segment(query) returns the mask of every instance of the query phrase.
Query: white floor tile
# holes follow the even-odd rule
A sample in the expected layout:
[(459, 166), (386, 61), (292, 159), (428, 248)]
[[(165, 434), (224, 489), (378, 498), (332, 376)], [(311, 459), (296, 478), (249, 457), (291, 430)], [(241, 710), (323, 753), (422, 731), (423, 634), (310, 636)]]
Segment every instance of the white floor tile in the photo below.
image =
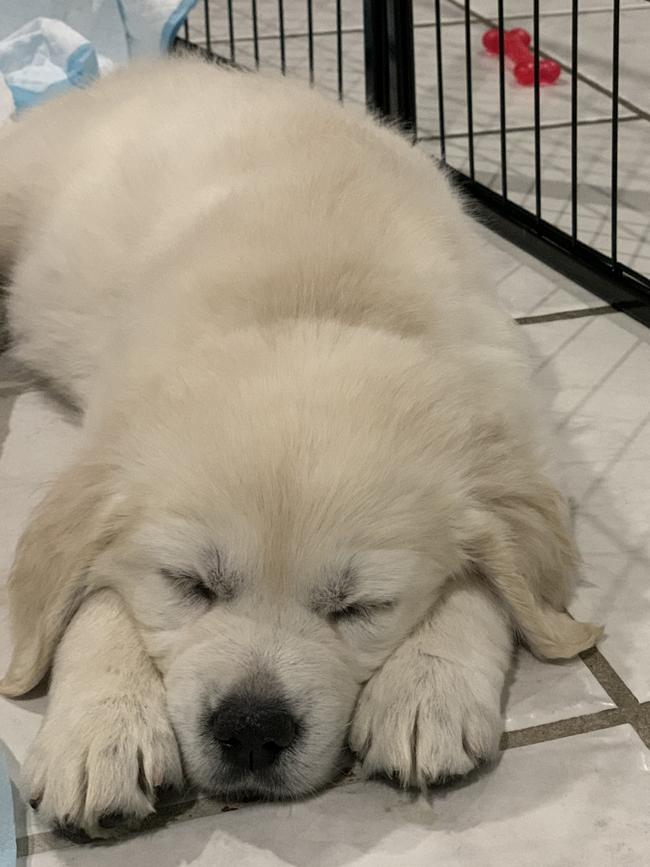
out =
[(404, 795), (381, 783), (350, 783), (303, 804), (252, 806), (184, 823), (108, 848), (83, 847), (49, 852), (19, 860), (20, 867), (135, 865), (139, 867), (214, 867), (221, 864), (251, 867), (427, 867), (433, 863), (442, 867), (552, 867), (638, 867), (646, 861), (649, 830), (647, 810), (650, 756), (634, 732), (628, 726), (507, 751), (496, 769), (484, 774), (470, 784), (441, 790), (429, 800)]
[[(650, 71), (647, 61), (647, 47), (650, 36), (650, 4), (646, 3), (634, 8), (622, 8), (620, 18), (620, 42), (619, 95), (645, 111), (650, 111)], [(612, 83), (613, 18), (610, 4), (607, 12), (579, 16), (579, 49), (578, 64), (581, 73), (611, 91)], [(540, 42), (545, 52), (563, 62), (570, 63), (571, 51), (571, 29), (562, 18), (545, 17), (540, 24)]]
[(498, 286), (499, 295), (506, 304), (508, 310), (515, 316), (530, 316), (599, 306), (603, 303), (601, 300), (557, 274), (550, 278), (536, 268), (523, 265), (500, 282)]
[(583, 579), (570, 610), (578, 617), (605, 623), (607, 632), (600, 649), (641, 701), (650, 699), (650, 464), (650, 402), (647, 395), (650, 378), (650, 332), (622, 315), (618, 315), (529, 326), (525, 329), (543, 360), (539, 364), (538, 380), (547, 393), (559, 428), (561, 447), (558, 459), (566, 488), (577, 501), (576, 531), (584, 562)]
[[(646, 204), (650, 199), (650, 122), (643, 120), (620, 123), (618, 137), (618, 259), (641, 273), (650, 273), (650, 210)], [(609, 256), (611, 252), (611, 123), (606, 122), (578, 127), (578, 157), (577, 222), (579, 239)], [(542, 217), (570, 234), (572, 230), (571, 206), (571, 132), (569, 126), (541, 130)], [(535, 211), (535, 142), (532, 130), (507, 133), (508, 195), (512, 201), (531, 211)], [(499, 134), (474, 137), (476, 179), (496, 191), (501, 191), (501, 155)], [(469, 167), (467, 138), (447, 142), (447, 159), (451, 165), (467, 174)]]
[(514, 317), (537, 315), (601, 306), (604, 302), (596, 296), (541, 263), (526, 253), (485, 228), (479, 226), (479, 236), (483, 242), (483, 252), (488, 264), (490, 278), (496, 286), (499, 298), (507, 311)]
[(512, 731), (598, 711), (615, 706), (612, 701), (582, 662), (577, 660), (560, 663), (547, 663), (539, 661), (526, 651), (521, 650), (518, 655), (507, 691), (506, 716), (506, 729)]

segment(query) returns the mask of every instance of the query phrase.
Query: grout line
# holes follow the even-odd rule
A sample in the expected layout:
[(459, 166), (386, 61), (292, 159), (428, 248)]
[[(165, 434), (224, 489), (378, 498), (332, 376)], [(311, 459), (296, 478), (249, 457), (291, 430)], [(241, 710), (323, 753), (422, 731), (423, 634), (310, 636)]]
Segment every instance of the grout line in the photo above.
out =
[(573, 717), (516, 730), (504, 732), (501, 741), (501, 749), (506, 750), (535, 744), (614, 727), (628, 723), (626, 715), (621, 708), (616, 707), (589, 714)]
[(632, 726), (646, 746), (650, 747), (650, 702), (640, 703), (626, 684), (596, 646), (579, 655), (583, 662), (620, 710), (625, 722)]
[(583, 662), (591, 672), (618, 707), (625, 710), (640, 704), (629, 688), (597, 648), (592, 648), (579, 655)]
[[(353, 25), (341, 28), (341, 35), (364, 35), (364, 25)], [(284, 40), (299, 39), (309, 39), (310, 35), (309, 30), (299, 30), (285, 33)], [(327, 28), (322, 30), (314, 30), (311, 36), (315, 39), (319, 37), (336, 37), (339, 31), (335, 28)], [(277, 41), (281, 38), (278, 31), (258, 35), (257, 39), (258, 43)], [(434, 28), (436, 24), (435, 19), (412, 24), (414, 30)], [(444, 19), (440, 22), (442, 27), (464, 25), (464, 17), (454, 19)], [(255, 41), (255, 37), (251, 36), (235, 37), (235, 43), (250, 43)], [(215, 45), (226, 46), (230, 44), (228, 39), (212, 39), (210, 44)], [(202, 21), (200, 24), (190, 25), (197, 31), (204, 31), (204, 26)], [(523, 19), (528, 16), (520, 15)]]
[(650, 749), (650, 701), (642, 703), (633, 711), (634, 718), (634, 722), (631, 723), (639, 736), (646, 746)]
[(583, 318), (593, 316), (606, 315), (646, 307), (649, 305), (641, 301), (623, 301), (616, 303), (588, 308), (581, 308), (564, 311), (552, 312), (548, 313), (514, 317), (514, 320), (521, 325), (525, 325), (571, 319)]
[(525, 325), (559, 321), (564, 320), (581, 318), (600, 315), (607, 315), (616, 312), (613, 307), (607, 305), (590, 308), (582, 308), (563, 311), (514, 317), (515, 322), (521, 325)]
[[(577, 122), (577, 127), (598, 125), (606, 123), (611, 125), (612, 117), (604, 117), (600, 118), (586, 118)], [(541, 130), (559, 129), (571, 127), (571, 121), (549, 121), (540, 125)], [(534, 125), (506, 126), (507, 133), (531, 132), (535, 130)], [(478, 129), (473, 132), (474, 137), (500, 134), (500, 128), (491, 127), (483, 129)], [(632, 121), (636, 122), (644, 120), (635, 114), (627, 114), (618, 117), (619, 123)], [(455, 139), (468, 138), (468, 131), (445, 133), (445, 139)], [(436, 141), (441, 137), (436, 135), (419, 136), (416, 143)]]
[(84, 850), (92, 848), (108, 848), (120, 842), (137, 837), (141, 837), (158, 829), (181, 822), (218, 815), (239, 809), (239, 806), (232, 806), (206, 798), (198, 798), (194, 800), (162, 805), (156, 813), (149, 817), (137, 831), (123, 834), (113, 840), (85, 842), (76, 841), (54, 831), (49, 831), (18, 837), (16, 841), (17, 857), (25, 857), (53, 850), (58, 850), (83, 846)]

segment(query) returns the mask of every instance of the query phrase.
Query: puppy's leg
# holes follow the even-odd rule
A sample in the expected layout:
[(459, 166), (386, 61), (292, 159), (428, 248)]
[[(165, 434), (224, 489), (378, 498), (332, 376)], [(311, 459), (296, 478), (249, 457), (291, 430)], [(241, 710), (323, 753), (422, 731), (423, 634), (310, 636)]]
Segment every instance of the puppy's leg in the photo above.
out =
[(501, 696), (512, 653), (512, 631), (509, 621), (488, 590), (477, 581), (463, 579), (453, 582), (430, 616), (394, 653), (364, 687), (353, 719), (350, 738), (351, 747), (362, 759), (364, 770), (370, 774), (380, 773), (395, 777), (404, 785), (422, 786), (469, 772), (479, 764), (496, 756), (502, 727)]
[(26, 793), (43, 818), (69, 834), (80, 830), (92, 837), (108, 836), (121, 827), (133, 827), (153, 811), (156, 787), (182, 784), (182, 773), (177, 744), (167, 716), (162, 681), (146, 653), (119, 596), (108, 590), (91, 595), (82, 605), (69, 626), (58, 649), (53, 670), (49, 707), (41, 729), (23, 768)]

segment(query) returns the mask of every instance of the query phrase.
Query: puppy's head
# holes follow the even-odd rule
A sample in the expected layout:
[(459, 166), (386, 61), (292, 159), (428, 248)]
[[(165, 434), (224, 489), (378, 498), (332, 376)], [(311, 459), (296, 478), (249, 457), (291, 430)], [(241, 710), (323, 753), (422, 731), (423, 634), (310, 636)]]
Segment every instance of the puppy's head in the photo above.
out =
[(423, 433), (430, 407), (413, 380), (422, 375), (410, 344), (370, 334), (344, 336), (330, 327), (280, 330), (269, 336), (238, 335), (236, 360), (221, 348), (218, 377), (181, 374), (188, 385), (158, 393), (121, 436), (121, 449), (130, 457), (123, 476), (138, 504), (139, 517), (93, 562), (94, 581), (117, 588), (133, 613), (148, 651), (164, 674), (171, 714), (190, 777), (206, 790), (266, 796), (294, 796), (316, 788), (331, 777), (341, 759), (347, 729), (359, 688), (427, 611), (443, 581), (458, 566), (450, 525), (452, 504), (443, 488), (445, 481), (431, 464)]
[[(208, 792), (267, 797), (297, 796), (321, 786), (338, 768), (354, 703), (362, 685), (428, 612), (445, 580), (466, 568), (500, 569), (497, 586), (507, 597), (509, 569), (516, 599), (528, 601), (515, 563), (510, 563), (512, 527), (489, 523), (490, 510), (480, 508), (478, 485), (486, 486), (507, 446), (492, 432), (477, 441), (476, 421), (490, 406), (483, 383), (454, 378), (457, 365), (441, 362), (435, 371), (417, 344), (376, 332), (313, 325), (234, 335), (217, 346), (195, 346), (180, 364), (130, 399), (125, 382), (122, 407), (117, 403), (97, 440), (96, 451), (61, 481), (22, 540), (12, 578), (16, 652), (4, 691), (23, 692), (43, 673), (58, 637), (85, 591), (107, 586), (121, 593), (166, 683), (169, 707), (190, 779)], [(536, 555), (562, 560), (560, 522), (552, 526), (541, 510), (553, 511), (537, 490), (529, 492), (529, 545)]]

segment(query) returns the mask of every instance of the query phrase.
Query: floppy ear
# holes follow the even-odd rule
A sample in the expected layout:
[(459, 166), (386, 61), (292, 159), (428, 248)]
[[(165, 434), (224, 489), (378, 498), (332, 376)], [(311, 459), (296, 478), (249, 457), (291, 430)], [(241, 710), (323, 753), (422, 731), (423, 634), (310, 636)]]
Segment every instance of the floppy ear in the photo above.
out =
[(37, 685), (49, 668), (56, 646), (72, 616), (89, 590), (88, 570), (96, 556), (114, 537), (123, 518), (119, 505), (121, 499), (112, 485), (110, 467), (100, 463), (82, 461), (72, 466), (57, 479), (46, 497), (37, 508), (19, 542), (8, 584), (10, 616), (13, 639), (13, 653), (9, 669), (0, 684), (0, 694), (12, 696), (22, 695)]
[(539, 477), (523, 491), (499, 497), (472, 508), (466, 518), (464, 550), (469, 562), (469, 568), (487, 578), (510, 611), (514, 624), (530, 649), (537, 656), (548, 659), (570, 658), (593, 646), (603, 634), (603, 628), (590, 623), (575, 622), (564, 610), (570, 591), (569, 579), (577, 568), (578, 557), (574, 546), (567, 507), (560, 495), (547, 480)]

